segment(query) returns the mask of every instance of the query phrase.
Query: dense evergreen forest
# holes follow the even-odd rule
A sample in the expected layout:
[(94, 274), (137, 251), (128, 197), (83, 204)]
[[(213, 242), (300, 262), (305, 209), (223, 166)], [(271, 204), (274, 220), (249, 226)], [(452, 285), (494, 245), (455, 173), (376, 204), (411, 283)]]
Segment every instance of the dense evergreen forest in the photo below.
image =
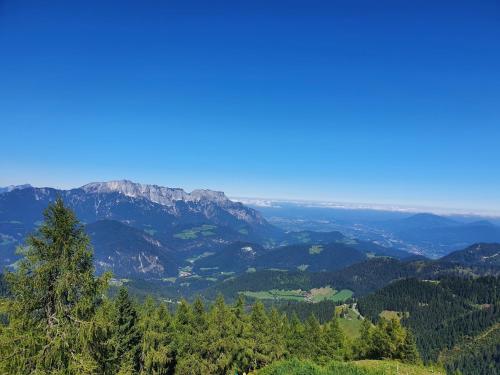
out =
[(296, 316), (288, 317), (274, 308), (267, 310), (259, 301), (249, 308), (241, 297), (228, 306), (221, 295), (208, 307), (198, 298), (191, 304), (182, 300), (172, 315), (165, 304), (157, 304), (151, 297), (141, 304), (132, 301), (126, 288), (121, 288), (114, 298), (108, 298), (106, 292), (110, 275), (95, 277), (89, 240), (73, 213), (64, 206), (62, 200), (58, 200), (45, 211), (45, 220), (34, 235), (28, 237), (16, 271), (5, 275), (10, 294), (2, 300), (1, 308), (6, 318), (0, 325), (0, 373), (14, 374), (232, 374), (253, 371), (282, 359), (308, 360), (318, 364), (355, 359), (394, 359), (410, 363), (420, 362), (413, 335), (396, 320), (379, 319), (376, 326), (364, 319), (360, 338), (351, 342), (341, 330), (335, 315), (322, 324), (311, 314), (304, 323)]
[(417, 345), (424, 361), (444, 361), (449, 370), (459, 370), (466, 374), (498, 374), (500, 363), (499, 325), (500, 321), (500, 277), (484, 277), (472, 279), (449, 277), (436, 281), (424, 281), (413, 279), (401, 280), (359, 300), (358, 306), (361, 313), (375, 321), (388, 312), (398, 314), (403, 325), (415, 332)]

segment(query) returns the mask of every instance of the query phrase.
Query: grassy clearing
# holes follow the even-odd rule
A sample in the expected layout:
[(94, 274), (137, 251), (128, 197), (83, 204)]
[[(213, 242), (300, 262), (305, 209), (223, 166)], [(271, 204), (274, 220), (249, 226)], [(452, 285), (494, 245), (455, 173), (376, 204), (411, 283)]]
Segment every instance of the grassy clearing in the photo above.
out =
[(169, 277), (167, 278), (162, 278), (162, 281), (171, 283), (175, 283), (177, 279), (176, 277)]
[(266, 300), (270, 299), (275, 300), (289, 300), (304, 301), (305, 296), (305, 292), (301, 290), (280, 290), (272, 289), (274, 290), (254, 292), (246, 291), (241, 293), (244, 295), (253, 298)]
[(247, 229), (243, 228), (244, 229), (239, 229), (238, 231), (239, 233), (244, 235), (248, 235), (249, 233)]
[(310, 290), (309, 295), (312, 302), (318, 302), (326, 300), (330, 300), (334, 297), (337, 292), (337, 291), (328, 286), (327, 287), (319, 288), (314, 288)]
[(426, 366), (412, 365), (399, 362), (395, 361), (385, 360), (380, 361), (378, 360), (362, 360), (354, 362), (354, 363), (361, 368), (371, 370), (373, 369), (382, 371), (382, 374), (387, 375), (434, 375), (438, 374), (441, 375), (445, 375), (445, 370), (439, 367), (433, 366)]
[(335, 302), (340, 301), (344, 301), (352, 297), (353, 293), (353, 291), (346, 289), (342, 289), (334, 295), (329, 299)]
[(281, 290), (275, 289), (264, 291), (245, 291), (239, 292), (248, 297), (266, 300), (293, 300), (297, 301), (315, 303), (326, 300), (335, 301), (344, 301), (352, 296), (352, 291), (348, 290), (342, 290), (339, 292), (328, 286), (327, 287), (311, 289), (310, 291), (296, 290)]
[(180, 233), (175, 234), (174, 237), (179, 239), (186, 240), (194, 239), (198, 238), (198, 232), (191, 230), (185, 230)]
[(382, 375), (382, 373), (366, 370), (349, 363), (339, 363), (333, 362), (325, 366), (321, 366), (309, 361), (303, 361), (296, 359), (292, 359), (290, 360), (280, 361), (272, 364), (256, 372), (255, 374), (262, 375)]
[(369, 361), (347, 362), (332, 362), (324, 366), (320, 366), (308, 361), (303, 361), (296, 359), (289, 359), (291, 360), (280, 361), (272, 364), (254, 373), (260, 375), (431, 375), (445, 375), (445, 371), (439, 368), (426, 367), (399, 363), (394, 361), (381, 361), (373, 360)]
[(309, 248), (309, 254), (313, 255), (320, 254), (323, 250), (323, 246), (321, 245), (314, 245)]
[(192, 263), (193, 263), (201, 259), (212, 255), (216, 253), (206, 251), (201, 254), (197, 256), (196, 256), (186, 259), (187, 262)]
[(179, 233), (173, 235), (175, 236), (172, 237), (184, 240), (197, 239), (199, 235), (206, 236), (212, 236), (216, 234), (213, 230), (217, 228), (215, 225), (211, 225), (205, 224), (203, 225), (198, 227), (194, 227), (189, 229), (186, 229)]
[(341, 328), (344, 332), (346, 336), (352, 339), (360, 336), (360, 330), (362, 321), (359, 316), (356, 312), (349, 308), (348, 308), (346, 313), (342, 314), (338, 321)]

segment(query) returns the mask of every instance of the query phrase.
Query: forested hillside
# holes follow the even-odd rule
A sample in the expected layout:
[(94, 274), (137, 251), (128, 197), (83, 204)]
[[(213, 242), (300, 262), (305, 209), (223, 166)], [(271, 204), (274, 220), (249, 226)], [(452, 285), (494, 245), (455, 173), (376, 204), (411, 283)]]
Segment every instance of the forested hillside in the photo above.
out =
[[(496, 374), (500, 364), (500, 354), (498, 342), (498, 324), (500, 320), (500, 279), (495, 277), (485, 277), (474, 279), (454, 278), (431, 281), (408, 279), (398, 281), (374, 293), (359, 300), (358, 306), (361, 313), (375, 322), (383, 316), (397, 316), (403, 324), (415, 333), (417, 345), (425, 361), (443, 360), (449, 369), (459, 369), (465, 374)], [(470, 345), (477, 341), (478, 345)]]
[(340, 328), (335, 314), (322, 325), (313, 314), (304, 323), (294, 316), (290, 319), (275, 309), (266, 310), (260, 301), (248, 307), (240, 296), (233, 305), (226, 304), (220, 295), (213, 304), (205, 305), (200, 298), (190, 304), (183, 300), (172, 314), (166, 304), (157, 304), (151, 297), (141, 304), (132, 301), (126, 288), (120, 288), (117, 296), (109, 300), (105, 293), (109, 279), (108, 273), (96, 278), (94, 272), (90, 242), (73, 213), (64, 206), (62, 200), (58, 200), (45, 211), (45, 220), (34, 235), (28, 237), (17, 270), (5, 276), (9, 286), (9, 295), (2, 300), (3, 317), (0, 324), (0, 373), (11, 374), (46, 373), (87, 374), (232, 374), (252, 371), (263, 368), (281, 359), (309, 360), (319, 364), (357, 359), (390, 359), (410, 363), (419, 363), (420, 359), (412, 334), (396, 320), (380, 319), (375, 326), (364, 319), (359, 339), (348, 340)]

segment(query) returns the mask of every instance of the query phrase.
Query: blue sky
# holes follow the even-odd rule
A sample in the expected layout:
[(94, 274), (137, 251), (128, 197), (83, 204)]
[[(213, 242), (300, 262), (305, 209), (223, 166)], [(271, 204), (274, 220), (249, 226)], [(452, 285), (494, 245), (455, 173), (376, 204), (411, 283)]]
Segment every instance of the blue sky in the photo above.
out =
[(500, 4), (496, 1), (343, 1), (149, 2), (35, 1), (5, 1), (0, 2), (0, 185), (26, 183), (73, 188), (90, 181), (126, 178), (137, 181), (191, 189), (201, 187), (223, 190), (233, 196), (245, 196), (404, 204), (500, 211)]

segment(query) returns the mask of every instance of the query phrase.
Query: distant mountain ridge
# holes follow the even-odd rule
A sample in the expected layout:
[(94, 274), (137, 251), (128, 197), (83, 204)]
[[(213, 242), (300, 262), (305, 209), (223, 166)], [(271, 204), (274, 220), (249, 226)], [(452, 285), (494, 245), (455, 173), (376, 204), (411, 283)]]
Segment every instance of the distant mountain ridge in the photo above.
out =
[(233, 202), (227, 198), (223, 192), (204, 189), (197, 189), (189, 193), (180, 188), (172, 188), (155, 185), (135, 183), (129, 180), (117, 180), (105, 182), (95, 182), (84, 185), (80, 188), (88, 193), (106, 193), (117, 192), (130, 197), (140, 197), (145, 198), (155, 203), (167, 206), (175, 205), (175, 201), (200, 201), (204, 200), (216, 202), (223, 204), (233, 204)]
[(21, 185), (11, 185), (3, 187), (0, 187), (0, 194), (12, 191), (12, 190), (30, 188), (28, 187), (33, 187), (29, 184), (23, 184)]
[[(145, 203), (160, 205), (163, 211), (175, 217), (179, 217), (187, 213), (198, 214), (208, 220), (215, 219), (222, 212), (217, 212), (216, 208), (237, 220), (252, 225), (269, 225), (256, 210), (249, 208), (238, 202), (234, 202), (227, 198), (223, 192), (208, 190), (195, 190), (190, 193), (186, 193), (183, 189), (163, 187), (156, 185), (146, 185), (132, 182), (128, 180), (118, 180), (120, 181), (96, 182), (87, 184), (79, 188), (64, 190), (43, 187), (39, 188), (26, 185), (4, 188), (6, 193), (17, 193), (17, 197), (10, 194), (2, 196), (0, 204), (4, 206), (15, 200), (25, 199), (29, 200), (31, 196), (34, 201), (51, 201), (57, 196), (61, 196), (73, 209), (85, 211), (83, 216), (88, 216), (92, 213), (95, 217), (106, 218), (118, 215), (108, 208), (120, 203), (125, 202), (140, 204)], [(2, 211), (3, 216), (16, 214)], [(115, 202), (109, 202), (109, 198), (113, 198)], [(114, 195), (118, 195), (120, 199), (116, 200)], [(92, 207), (85, 207), (90, 202)]]
[[(91, 226), (96, 222), (113, 221), (141, 231), (141, 235), (128, 229), (127, 236), (140, 237), (146, 235), (161, 243), (163, 250), (167, 246), (177, 252), (200, 252), (213, 248), (217, 248), (234, 241), (244, 241), (261, 242), (273, 235), (281, 235), (282, 231), (269, 224), (256, 210), (247, 207), (240, 203), (229, 200), (224, 193), (208, 190), (198, 190), (188, 193), (182, 189), (140, 184), (125, 180), (91, 183), (75, 189), (63, 190), (45, 187), (41, 188), (26, 186), (13, 188), (0, 194), (0, 265), (4, 266), (14, 263), (17, 257), (14, 253), (16, 247), (24, 242), (25, 237), (36, 229), (43, 219), (42, 213), (45, 208), (58, 197), (62, 198), (82, 222)], [(170, 265), (148, 269), (159, 275), (172, 274)], [(130, 244), (126, 252), (123, 247), (126, 243), (121, 243), (121, 253), (132, 258)], [(117, 262), (116, 259), (111, 264), (123, 271), (126, 261)], [(94, 241), (96, 253), (103, 255), (101, 243)], [(173, 259), (159, 257), (159, 261), (165, 261), (169, 264), (180, 264)], [(137, 266), (131, 258), (132, 269), (141, 272), (145, 269)], [(116, 257), (115, 249), (107, 248), (111, 254)], [(156, 250), (149, 248), (148, 253), (153, 254)]]
[(500, 244), (496, 243), (480, 243), (471, 246), (463, 250), (451, 253), (441, 259), (441, 261), (455, 263), (472, 266), (495, 266), (500, 267)]
[(449, 253), (455, 250), (462, 249), (475, 243), (483, 242), (488, 243), (500, 242), (500, 226), (494, 224), (486, 220), (482, 220), (471, 222), (461, 222), (449, 218), (427, 213), (421, 213), (399, 220), (387, 221), (376, 225), (391, 234), (396, 238), (405, 242), (413, 244), (419, 248), (425, 250), (424, 254), (433, 257), (440, 257)]

